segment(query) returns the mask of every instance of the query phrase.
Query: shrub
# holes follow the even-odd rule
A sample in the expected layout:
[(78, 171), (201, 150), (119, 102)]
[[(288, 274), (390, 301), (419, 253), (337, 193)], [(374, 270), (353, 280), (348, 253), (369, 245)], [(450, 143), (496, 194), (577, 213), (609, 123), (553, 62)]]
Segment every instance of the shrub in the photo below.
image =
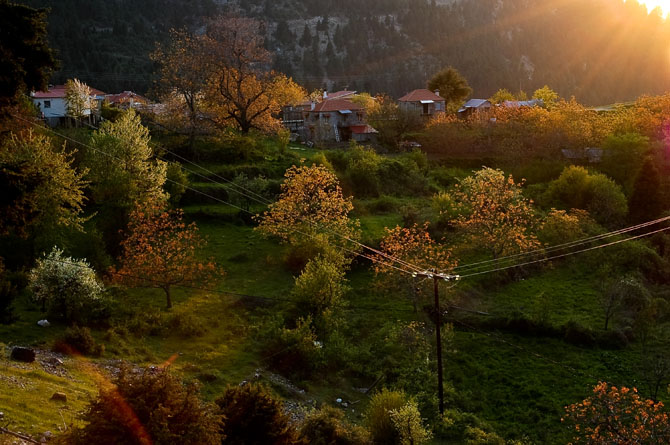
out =
[(271, 335), (267, 352), (270, 356), (270, 362), (274, 368), (281, 373), (292, 377), (303, 378), (307, 376), (321, 364), (323, 356), (321, 344), (317, 339), (311, 316), (298, 319), (295, 328), (277, 327)]
[(208, 331), (200, 320), (190, 313), (181, 312), (173, 313), (168, 321), (167, 325), (171, 333), (175, 333), (183, 337), (189, 338), (190, 337), (198, 337), (203, 335)]
[(105, 349), (104, 345), (97, 344), (90, 331), (87, 327), (79, 327), (75, 325), (67, 329), (62, 337), (56, 340), (52, 348), (54, 351), (70, 355), (79, 354), (93, 356), (99, 356), (103, 354)]
[(182, 169), (180, 164), (176, 162), (171, 162), (167, 165), (166, 178), (167, 178), (164, 187), (165, 191), (169, 194), (169, 201), (173, 207), (177, 207), (189, 184), (188, 178)]
[(400, 443), (400, 435), (391, 417), (391, 411), (400, 409), (404, 407), (408, 400), (404, 392), (384, 389), (382, 391), (374, 395), (370, 401), (367, 416), (367, 422), (369, 430), (374, 442), (378, 444), (396, 444)]
[(43, 308), (47, 310), (50, 316), (70, 322), (84, 322), (88, 321), (97, 314), (101, 316), (106, 314), (99, 314), (99, 310), (103, 305), (102, 296), (104, 288), (96, 278), (95, 272), (85, 260), (79, 260), (64, 256), (62, 251), (55, 246), (49, 255), (37, 261), (37, 265), (30, 271), (30, 287), (33, 292), (35, 300), (42, 303)]
[(623, 220), (628, 211), (626, 198), (619, 185), (601, 173), (590, 174), (584, 167), (570, 166), (564, 169), (559, 178), (550, 183), (544, 198), (548, 203), (562, 209), (577, 208), (587, 210), (597, 222), (611, 227), (616, 225)]
[(346, 420), (342, 411), (332, 407), (327, 406), (319, 410), (313, 412), (306, 417), (302, 424), (300, 431), (301, 438), (307, 443), (311, 445), (366, 445), (371, 443), (369, 433), (362, 427), (349, 424)]
[(223, 443), (233, 445), (263, 445), (267, 444), (284, 445), (298, 443), (298, 433), (290, 422), (289, 416), (285, 413), (281, 402), (273, 397), (263, 385), (248, 383), (237, 387), (229, 386), (221, 397), (216, 400), (221, 416), (225, 419), (222, 434), (225, 438)]
[(565, 326), (565, 332), (564, 337), (565, 341), (574, 345), (581, 346), (594, 346), (596, 342), (595, 340), (595, 336), (592, 330), (581, 325), (574, 321), (569, 321)]
[(419, 445), (425, 443), (431, 439), (432, 435), (424, 426), (422, 422), (421, 415), (415, 401), (409, 400), (403, 407), (389, 411), (392, 422), (399, 436), (399, 443), (403, 445)]
[(151, 443), (155, 445), (181, 444), (188, 445), (221, 444), (220, 432), (222, 420), (215, 407), (200, 400), (198, 387), (194, 384), (184, 385), (167, 370), (153, 367), (137, 371), (123, 367), (112, 385), (106, 385), (101, 389), (97, 399), (93, 401), (83, 415), (83, 419), (87, 422), (86, 426), (72, 429), (65, 437), (66, 443), (75, 445), (96, 443), (141, 444)]

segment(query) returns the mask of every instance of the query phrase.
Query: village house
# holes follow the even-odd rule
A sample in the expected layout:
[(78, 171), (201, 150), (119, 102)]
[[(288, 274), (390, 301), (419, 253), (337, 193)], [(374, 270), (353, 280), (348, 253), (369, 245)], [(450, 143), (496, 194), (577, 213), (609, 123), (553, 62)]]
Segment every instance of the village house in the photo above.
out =
[[(61, 125), (68, 121), (66, 98), (66, 89), (65, 85), (58, 85), (54, 86), (50, 86), (47, 91), (43, 91), (31, 92), (30, 97), (34, 104), (40, 112), (42, 117), (48, 125), (53, 126)], [(101, 105), (104, 100), (105, 93), (94, 88), (89, 87), (91, 92), (90, 99), (90, 107), (83, 111), (92, 124), (96, 124), (99, 118), (100, 114)]]
[(459, 117), (466, 118), (470, 116), (475, 113), (481, 112), (485, 112), (491, 109), (492, 105), (491, 102), (485, 99), (469, 99), (458, 111)]
[(341, 142), (352, 140), (359, 142), (374, 142), (378, 133), (374, 128), (367, 124), (365, 108), (349, 100), (357, 92), (346, 90), (329, 93), (324, 91), (323, 98), (319, 103), (307, 100), (299, 104), (284, 106), (282, 110), (282, 125), (291, 131), (293, 140), (300, 138), (307, 141), (320, 142)]
[(146, 107), (150, 104), (150, 100), (138, 94), (131, 91), (125, 91), (118, 94), (109, 94), (105, 95), (105, 102), (106, 102), (115, 107), (122, 109), (142, 109)]
[(406, 111), (415, 113), (428, 118), (437, 114), (445, 112), (446, 103), (445, 99), (439, 96), (439, 91), (437, 90), (433, 92), (427, 89), (415, 89), (398, 100), (400, 109)]
[(341, 142), (353, 139), (358, 142), (372, 142), (376, 139), (377, 131), (367, 124), (365, 108), (347, 99), (328, 99), (313, 105), (310, 109), (304, 112), (303, 116), (308, 139), (312, 141), (331, 142)]

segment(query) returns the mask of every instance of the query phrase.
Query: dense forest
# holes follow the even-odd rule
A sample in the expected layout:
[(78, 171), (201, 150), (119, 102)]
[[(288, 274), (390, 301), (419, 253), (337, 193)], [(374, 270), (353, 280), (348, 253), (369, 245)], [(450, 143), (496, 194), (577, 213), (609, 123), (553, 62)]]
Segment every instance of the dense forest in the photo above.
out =
[[(610, 0), (462, 0), (454, 2), (436, 2), (400, 0), (374, 1), (339, 1), (247, 0), (238, 4), (244, 13), (266, 21), (266, 46), (275, 53), (275, 68), (311, 88), (339, 89), (344, 87), (374, 93), (385, 92), (397, 97), (412, 88), (422, 87), (431, 75), (444, 66), (451, 65), (463, 73), (474, 90), (473, 97), (488, 97), (500, 88), (531, 92), (547, 83), (563, 97), (575, 96), (580, 102), (593, 105), (632, 100), (642, 94), (658, 94), (668, 90), (667, 44), (670, 34), (670, 25), (657, 14), (648, 14), (646, 8), (634, 1)], [(156, 41), (166, 40), (168, 29), (185, 27), (197, 31), (212, 14), (231, 9), (230, 3), (201, 0), (187, 3), (168, 0), (156, 0), (144, 2), (116, 1), (111, 2), (72, 0), (65, 1), (25, 0), (29, 5), (50, 7), (49, 31), (52, 46), (58, 50), (63, 67), (53, 80), (60, 83), (69, 77), (78, 77), (103, 90), (133, 89), (145, 94), (150, 88), (153, 68), (147, 56)]]

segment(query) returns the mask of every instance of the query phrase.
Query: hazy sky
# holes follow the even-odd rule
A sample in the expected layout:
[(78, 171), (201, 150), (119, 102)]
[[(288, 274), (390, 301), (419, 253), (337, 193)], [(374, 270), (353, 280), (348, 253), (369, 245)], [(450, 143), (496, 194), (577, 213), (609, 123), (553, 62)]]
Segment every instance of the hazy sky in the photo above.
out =
[(662, 9), (664, 15), (667, 15), (670, 11), (670, 0), (638, 0), (639, 2), (647, 5), (647, 7), (650, 11), (659, 5)]

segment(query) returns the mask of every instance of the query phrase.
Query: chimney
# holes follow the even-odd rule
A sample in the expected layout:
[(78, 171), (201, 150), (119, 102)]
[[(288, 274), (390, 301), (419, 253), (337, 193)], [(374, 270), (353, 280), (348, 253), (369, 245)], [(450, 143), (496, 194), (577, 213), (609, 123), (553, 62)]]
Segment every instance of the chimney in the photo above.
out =
[(323, 94), (323, 98), (326, 99), (328, 96), (327, 91), (324, 90)]
[(435, 95), (439, 96), (440, 94), (440, 93), (439, 89), (437, 89), (434, 91)]

